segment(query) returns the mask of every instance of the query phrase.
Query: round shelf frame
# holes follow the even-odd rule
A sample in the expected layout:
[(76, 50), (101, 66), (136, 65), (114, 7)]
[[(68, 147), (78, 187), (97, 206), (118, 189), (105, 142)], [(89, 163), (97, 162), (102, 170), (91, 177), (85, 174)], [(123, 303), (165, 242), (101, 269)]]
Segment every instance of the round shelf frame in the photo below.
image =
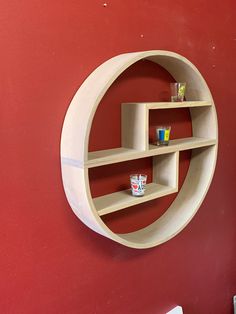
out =
[[(76, 216), (92, 230), (123, 245), (134, 248), (142, 249), (156, 246), (167, 241), (176, 235), (189, 223), (196, 213), (204, 199), (211, 183), (216, 165), (218, 142), (218, 132), (217, 117), (214, 102), (207, 84), (198, 70), (191, 62), (182, 56), (173, 52), (158, 50), (127, 53), (116, 56), (108, 60), (95, 69), (83, 83), (76, 93), (67, 111), (63, 126), (61, 140), (61, 164), (63, 184), (67, 199)], [(103, 96), (118, 76), (134, 63), (143, 59), (148, 60), (158, 64), (164, 68), (179, 82), (187, 82), (186, 100), (211, 101), (210, 109), (199, 108), (198, 114), (190, 107), (190, 111), (192, 122), (193, 136), (204, 138), (207, 133), (207, 137), (215, 140), (215, 144), (207, 147), (194, 149), (186, 178), (182, 187), (174, 201), (164, 214), (152, 224), (140, 230), (125, 234), (116, 234), (107, 227), (98, 214), (91, 196), (87, 166), (88, 156), (88, 143), (92, 122), (98, 106)], [(199, 128), (199, 123), (205, 126)]]

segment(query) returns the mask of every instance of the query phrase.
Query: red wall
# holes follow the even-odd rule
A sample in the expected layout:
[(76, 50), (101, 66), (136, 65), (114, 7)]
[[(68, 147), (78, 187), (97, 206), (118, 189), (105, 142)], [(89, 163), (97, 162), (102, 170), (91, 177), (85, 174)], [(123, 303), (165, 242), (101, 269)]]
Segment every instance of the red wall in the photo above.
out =
[[(236, 168), (235, 164), (236, 150), (234, 126), (235, 102), (236, 97), (235, 80), (236, 21), (233, 15), (236, 5), (234, 0), (216, 1), (146, 0), (108, 1), (105, 8), (102, 1), (13, 1), (0, 1), (0, 26), (1, 112), (0, 119), (1, 175), (0, 246), (1, 250), (0, 267), (0, 312), (6, 314), (18, 313), (31, 314), (52, 313), (111, 314), (161, 314), (178, 304), (182, 305), (186, 314), (232, 314), (232, 297), (236, 292), (236, 253), (235, 249), (236, 231), (236, 215), (233, 201), (235, 190)], [(203, 205), (191, 223), (174, 239), (156, 248), (147, 250), (136, 250), (123, 247), (92, 232), (77, 219), (69, 207), (62, 188), (59, 155), (60, 134), (65, 113), (73, 95), (87, 75), (106, 59), (121, 53), (153, 49), (171, 50), (184, 55), (197, 66), (207, 81), (214, 97), (219, 117), (219, 134), (220, 142), (218, 162), (214, 179)], [(124, 98), (118, 87), (108, 97), (114, 102)], [(108, 106), (104, 112), (107, 120), (117, 112), (117, 106)], [(95, 123), (90, 143), (92, 149), (96, 147)], [(187, 168), (188, 156), (183, 156), (183, 175)], [(155, 98), (156, 89), (151, 88), (150, 97)], [(139, 76), (138, 69), (128, 83)], [(167, 85), (166, 73), (160, 75)], [(182, 125), (188, 125), (187, 115)], [(146, 78), (153, 71), (148, 68)]]

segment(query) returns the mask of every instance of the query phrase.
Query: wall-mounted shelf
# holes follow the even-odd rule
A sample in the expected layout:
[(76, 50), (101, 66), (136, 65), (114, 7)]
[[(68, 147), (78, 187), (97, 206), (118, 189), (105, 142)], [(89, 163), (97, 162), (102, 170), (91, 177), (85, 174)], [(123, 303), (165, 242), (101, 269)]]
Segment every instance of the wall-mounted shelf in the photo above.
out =
[[(185, 58), (175, 53), (164, 51), (148, 51), (121, 55), (108, 60), (94, 71), (85, 81), (75, 95), (67, 112), (63, 127), (61, 143), (62, 177), (67, 198), (75, 214), (89, 227), (95, 231), (119, 243), (136, 248), (145, 248), (155, 246), (168, 240), (182, 230), (194, 216), (205, 196), (211, 182), (216, 163), (218, 138), (217, 131), (217, 119), (214, 103), (206, 83), (197, 69)], [(92, 120), (101, 99), (109, 87), (123, 71), (140, 59), (146, 59), (159, 64), (169, 71), (176, 80), (187, 82), (187, 87), (186, 101), (180, 103), (166, 102), (126, 103), (122, 104), (122, 146), (117, 148), (92, 152), (88, 152), (88, 141)], [(145, 157), (152, 157), (153, 163), (153, 181), (147, 185), (144, 197), (133, 197), (129, 189), (91, 199), (89, 184), (88, 169)], [(178, 192), (179, 151), (192, 149), (192, 156), (188, 173), (184, 183), (173, 203), (162, 217), (146, 228), (127, 234), (114, 234), (102, 221), (101, 216), (139, 204), (170, 194)], [(192, 121), (193, 137), (171, 140), (168, 146), (159, 147), (149, 142), (149, 110), (173, 109), (174, 108), (189, 108)]]
[(153, 183), (147, 184), (146, 188), (145, 195), (141, 197), (133, 197), (130, 190), (125, 190), (102, 196), (93, 199), (95, 207), (98, 212), (99, 216), (100, 216), (126, 208), (135, 205), (139, 204), (158, 198), (174, 193), (178, 191), (178, 174), (179, 154), (180, 153), (177, 152), (153, 157)]
[(99, 197), (93, 199), (94, 203), (99, 215), (100, 216), (111, 213), (116, 211), (148, 201), (164, 196), (177, 192), (176, 188), (154, 183), (151, 183), (146, 185), (145, 195), (142, 197), (133, 197), (130, 192), (130, 189), (114, 193)]
[(207, 107), (212, 105), (213, 104), (209, 101), (185, 101), (183, 102), (149, 102), (131, 103), (124, 103), (124, 105), (135, 105), (135, 104), (144, 106), (148, 109), (150, 110), (159, 109), (165, 109), (182, 108), (186, 108), (203, 107)]
[(98, 151), (94, 152), (90, 152), (88, 155), (88, 161), (83, 164), (78, 164), (78, 167), (90, 168), (120, 162), (147, 157), (164, 154), (178, 151), (182, 151), (196, 148), (214, 145), (216, 144), (216, 139), (208, 139), (193, 137), (188, 138), (170, 140), (169, 145), (160, 147), (156, 145), (149, 144), (149, 149), (141, 151), (129, 148), (118, 148)]

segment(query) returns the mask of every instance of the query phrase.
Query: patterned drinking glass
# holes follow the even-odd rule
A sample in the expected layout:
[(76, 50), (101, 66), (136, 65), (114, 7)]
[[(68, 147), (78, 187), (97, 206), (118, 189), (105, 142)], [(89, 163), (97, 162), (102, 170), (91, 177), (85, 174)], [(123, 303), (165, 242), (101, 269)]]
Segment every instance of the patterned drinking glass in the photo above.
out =
[(134, 196), (143, 196), (145, 192), (145, 188), (147, 180), (147, 175), (143, 174), (132, 174), (131, 176), (130, 174), (130, 179), (132, 194)]

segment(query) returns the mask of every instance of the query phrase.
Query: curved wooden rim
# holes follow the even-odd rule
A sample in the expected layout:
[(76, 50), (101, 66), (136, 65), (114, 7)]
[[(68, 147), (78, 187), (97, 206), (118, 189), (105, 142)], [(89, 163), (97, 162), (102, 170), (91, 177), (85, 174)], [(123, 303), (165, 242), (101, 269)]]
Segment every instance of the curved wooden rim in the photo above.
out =
[(207, 113), (207, 117), (204, 117), (204, 109), (202, 114), (206, 127), (198, 128), (199, 119), (194, 110), (190, 109), (192, 120), (194, 136), (203, 137), (203, 132), (208, 132), (208, 136), (217, 140), (217, 118), (213, 99), (205, 81), (195, 66), (185, 58), (173, 52), (157, 50), (123, 54), (110, 59), (98, 67), (84, 82), (75, 95), (66, 114), (61, 137), (61, 157), (75, 161), (80, 164), (81, 168), (62, 163), (62, 175), (64, 187), (68, 201), (76, 215), (89, 227), (95, 231), (117, 242), (133, 248), (148, 248), (167, 241), (181, 231), (191, 220), (200, 206), (210, 185), (214, 172), (217, 155), (217, 145), (202, 149), (197, 149), (193, 154), (188, 174), (181, 190), (175, 200), (163, 216), (148, 227), (132, 233), (120, 235), (114, 233), (106, 226), (98, 215), (93, 203), (89, 188), (88, 169), (82, 168), (88, 158), (88, 141), (93, 118), (100, 101), (108, 89), (118, 76), (134, 63), (142, 59), (148, 59), (164, 67), (178, 81), (187, 81), (188, 87), (187, 99), (194, 100), (207, 100), (212, 102), (212, 107)]

